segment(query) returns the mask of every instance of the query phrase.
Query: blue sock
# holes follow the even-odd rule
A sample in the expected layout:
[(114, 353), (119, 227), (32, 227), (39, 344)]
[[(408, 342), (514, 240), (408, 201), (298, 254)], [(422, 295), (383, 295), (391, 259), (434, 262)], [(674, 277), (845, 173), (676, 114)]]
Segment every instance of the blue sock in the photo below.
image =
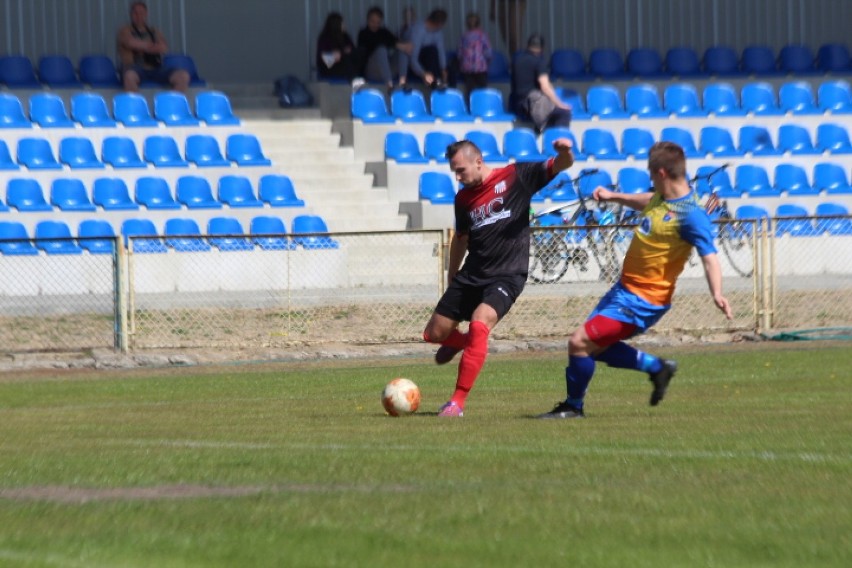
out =
[(662, 368), (662, 363), (661, 359), (652, 355), (643, 352), (623, 342), (619, 342), (614, 344), (604, 351), (596, 356), (595, 359), (604, 363), (611, 367), (616, 368), (628, 369), (642, 371), (648, 373), (654, 373), (659, 372)]
[(569, 364), (566, 370), (566, 379), (568, 394), (567, 402), (577, 408), (583, 409), (583, 401), (588, 385), (592, 379), (595, 369), (595, 360), (591, 357), (586, 356), (584, 357), (569, 355)]

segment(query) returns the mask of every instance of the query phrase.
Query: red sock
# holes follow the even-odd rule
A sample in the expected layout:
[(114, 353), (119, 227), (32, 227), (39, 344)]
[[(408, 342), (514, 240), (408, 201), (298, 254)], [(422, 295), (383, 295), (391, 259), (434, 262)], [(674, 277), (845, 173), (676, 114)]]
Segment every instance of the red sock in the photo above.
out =
[(451, 400), (463, 408), (467, 397), (475, 382), (484, 364), (488, 348), (488, 338), (490, 331), (487, 326), (481, 322), (475, 321), (470, 324), (466, 343), (460, 361), (456, 388)]
[(464, 349), (467, 342), (468, 334), (461, 333), (458, 329), (454, 329), (447, 338), (443, 341), (441, 343), (442, 346), (447, 346), (455, 349), (462, 350)]

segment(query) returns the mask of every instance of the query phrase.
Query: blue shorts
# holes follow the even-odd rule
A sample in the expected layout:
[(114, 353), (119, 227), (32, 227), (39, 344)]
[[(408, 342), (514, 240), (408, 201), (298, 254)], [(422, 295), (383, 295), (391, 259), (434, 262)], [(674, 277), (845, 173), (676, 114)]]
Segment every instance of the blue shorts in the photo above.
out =
[(601, 299), (589, 316), (589, 320), (598, 314), (622, 322), (635, 325), (637, 329), (637, 334), (645, 331), (657, 323), (667, 312), (672, 305), (659, 306), (650, 303), (629, 291), (618, 282)]
[(169, 84), (171, 76), (171, 74), (178, 69), (171, 67), (146, 68), (140, 65), (132, 65), (125, 68), (125, 71), (132, 70), (138, 74), (141, 83), (152, 83)]

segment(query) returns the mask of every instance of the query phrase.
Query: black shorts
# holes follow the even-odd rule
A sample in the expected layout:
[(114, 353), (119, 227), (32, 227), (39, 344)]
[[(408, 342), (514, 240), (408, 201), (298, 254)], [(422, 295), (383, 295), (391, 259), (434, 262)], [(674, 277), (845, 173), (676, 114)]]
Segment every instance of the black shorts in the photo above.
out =
[(451, 283), (437, 304), (435, 312), (456, 321), (469, 321), (476, 308), (483, 303), (492, 307), (498, 315), (498, 319), (502, 319), (507, 313), (523, 290), (526, 282), (526, 276), (522, 275), (495, 278), (488, 282), (480, 284), (472, 284), (457, 276)]

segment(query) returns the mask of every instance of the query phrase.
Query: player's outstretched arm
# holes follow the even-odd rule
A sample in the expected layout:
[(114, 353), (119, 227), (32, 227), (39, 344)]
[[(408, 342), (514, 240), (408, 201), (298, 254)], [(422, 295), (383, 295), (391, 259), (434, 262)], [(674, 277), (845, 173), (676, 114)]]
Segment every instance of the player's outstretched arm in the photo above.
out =
[(571, 167), (574, 163), (573, 145), (570, 139), (564, 138), (559, 138), (553, 141), (553, 147), (557, 154), (554, 160), (553, 167), (554, 173), (563, 171)]
[(717, 308), (721, 310), (729, 320), (733, 319), (732, 312), (729, 302), (722, 294), (722, 278), (721, 269), (717, 254), (713, 253), (701, 257), (703, 266), (711, 295)]
[(651, 200), (654, 194), (653, 192), (646, 192), (634, 194), (627, 194), (616, 192), (602, 186), (597, 186), (592, 193), (592, 197), (597, 201), (610, 202), (614, 202), (637, 210), (641, 210), (645, 208)]

